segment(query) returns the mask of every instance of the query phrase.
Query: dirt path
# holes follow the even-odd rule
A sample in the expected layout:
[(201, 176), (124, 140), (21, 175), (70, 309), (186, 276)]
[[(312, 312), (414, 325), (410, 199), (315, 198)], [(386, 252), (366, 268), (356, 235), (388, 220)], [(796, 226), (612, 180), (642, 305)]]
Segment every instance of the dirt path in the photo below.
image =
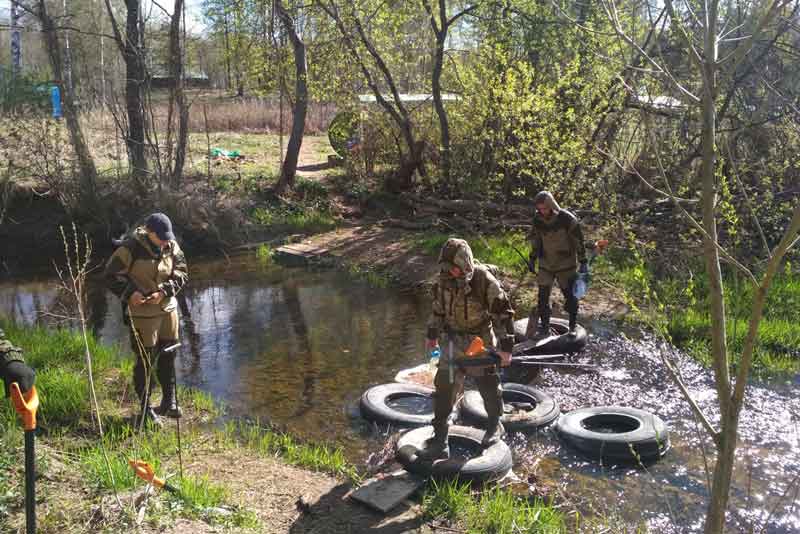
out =
[(327, 156), (335, 154), (326, 136), (305, 137), (300, 151), (297, 172), (298, 176), (308, 179), (320, 181), (325, 181), (328, 176), (328, 172), (331, 168)]
[[(409, 503), (398, 507), (385, 516), (347, 499), (352, 485), (336, 478), (287, 465), (276, 459), (258, 457), (247, 451), (240, 449), (233, 451), (211, 451), (195, 454), (186, 471), (198, 475), (211, 474), (215, 481), (231, 489), (231, 503), (256, 512), (264, 533), (317, 534), (374, 532), (384, 534), (425, 534), (433, 532), (422, 519), (419, 505)], [(202, 521), (180, 520), (168, 532), (175, 534), (218, 532)], [(208, 466), (215, 466), (209, 473)]]
[[(402, 290), (421, 290), (436, 274), (438, 268), (435, 255), (425, 254), (415, 243), (415, 232), (383, 225), (379, 219), (351, 225), (304, 239), (301, 243), (310, 248), (325, 251), (345, 267), (361, 271), (375, 272)], [(593, 285), (588, 296), (581, 302), (581, 317), (588, 319), (619, 319), (629, 312), (629, 308), (620, 298), (615, 288), (598, 280)], [(502, 277), (505, 285), (511, 289), (520, 317), (527, 315), (530, 306), (534, 301), (537, 288), (534, 275), (527, 275), (522, 278), (518, 275)], [(553, 291), (554, 312), (560, 313), (563, 300), (559, 291)]]

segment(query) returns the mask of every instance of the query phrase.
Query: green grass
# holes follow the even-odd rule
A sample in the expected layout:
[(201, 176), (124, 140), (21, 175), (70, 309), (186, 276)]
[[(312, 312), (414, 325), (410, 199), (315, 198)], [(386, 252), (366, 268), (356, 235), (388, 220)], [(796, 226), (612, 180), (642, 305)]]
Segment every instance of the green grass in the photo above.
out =
[[(695, 265), (691, 272), (700, 274), (689, 275), (690, 268), (683, 275), (658, 278), (645, 258), (634, 252), (617, 250), (611, 252), (605, 257), (598, 258), (594, 271), (595, 275), (603, 278), (620, 289), (620, 293), (633, 310), (632, 317), (651, 326), (705, 365), (711, 364), (710, 347), (710, 320), (708, 300), (708, 281), (701, 265)], [(797, 373), (800, 369), (800, 323), (794, 319), (800, 306), (800, 275), (794, 274), (788, 267), (774, 279), (769, 292), (763, 316), (759, 326), (759, 337), (754, 353), (754, 373), (763, 378)], [(734, 364), (738, 361), (747, 331), (754, 292), (753, 286), (729, 271), (724, 276), (725, 303), (727, 316), (726, 327), (729, 352)]]
[(14, 469), (20, 462), (16, 455), (9, 453), (18, 448), (22, 440), (22, 432), (18, 429), (11, 428), (0, 436), (0, 524), (4, 524), (5, 520), (16, 500), (13, 488), (16, 482), (12, 480)]
[(515, 246), (522, 255), (527, 256), (530, 248), (526, 241), (524, 234), (516, 232), (503, 235), (476, 236), (436, 233), (429, 233), (412, 237), (414, 244), (427, 254), (437, 257), (441, 248), (449, 237), (457, 237), (467, 240), (476, 259), (483, 263), (493, 264), (498, 266), (502, 271), (512, 274), (521, 274), (527, 271), (527, 266), (518, 252), (514, 250)]
[(217, 431), (217, 443), (222, 446), (231, 447), (240, 442), (247, 448), (265, 456), (279, 456), (285, 461), (290, 464), (313, 470), (346, 477), (356, 482), (362, 480), (356, 468), (347, 461), (341, 448), (318, 444), (302, 443), (287, 434), (262, 428), (256, 424), (245, 424), (227, 423), (223, 429)]
[(37, 373), (36, 380), (40, 403), (40, 409), (37, 414), (37, 418), (41, 426), (50, 427), (54, 426), (69, 427), (78, 426), (81, 421), (86, 419), (90, 411), (89, 406), (90, 392), (87, 378), (81, 373), (67, 369), (55, 367), (45, 368)]
[(333, 229), (339, 224), (326, 205), (311, 205), (309, 206), (298, 206), (293, 208), (279, 207), (257, 207), (251, 213), (251, 219), (262, 225), (275, 227), (286, 232), (313, 234), (325, 232)]
[(316, 180), (312, 180), (299, 176), (295, 180), (294, 194), (298, 197), (306, 201), (316, 201), (328, 199), (328, 188), (321, 182)]
[[(36, 382), (40, 400), (40, 407), (36, 415), (40, 426), (74, 428), (86, 422), (90, 418), (89, 403), (89, 389), (85, 369), (84, 341), (81, 335), (74, 331), (64, 329), (50, 330), (38, 326), (24, 327), (0, 319), (0, 325), (15, 344), (24, 348), (24, 355), (27, 363), (37, 370)], [(105, 373), (116, 363), (120, 361), (112, 349), (98, 343), (90, 336), (89, 345), (92, 356), (93, 370), (96, 376)], [(17, 416), (9, 403), (0, 403), (0, 430), (17, 424)]]
[(467, 482), (461, 483), (457, 480), (449, 480), (441, 481), (433, 480), (430, 487), (423, 497), (423, 508), (425, 516), (430, 519), (437, 518), (442, 518), (453, 521), (466, 514), (474, 503), (471, 494), (471, 485)]
[(264, 267), (268, 267), (274, 264), (274, 260), (273, 255), (274, 252), (270, 246), (266, 244), (261, 244), (256, 250), (255, 255), (256, 259), (260, 266)]
[(220, 416), (224, 410), (224, 406), (217, 401), (208, 393), (195, 388), (186, 387), (178, 384), (178, 398), (181, 404), (187, 403), (193, 407), (195, 411), (199, 411), (213, 418)]
[[(89, 343), (94, 355), (95, 381), (101, 406), (109, 406), (103, 412), (104, 436), (101, 440), (91, 423), (88, 382), (84, 368), (83, 340), (77, 333), (67, 330), (48, 330), (38, 327), (27, 327), (0, 321), (1, 326), (15, 343), (25, 348), (26, 360), (37, 368), (37, 388), (41, 402), (38, 416), (39, 424), (48, 430), (38, 439), (49, 453), (38, 455), (37, 470), (47, 477), (52, 453), (82, 480), (85, 491), (96, 490), (101, 496), (113, 490), (123, 492), (143, 487), (145, 482), (137, 478), (128, 460), (137, 459), (150, 463), (159, 478), (167, 478), (177, 470), (178, 440), (174, 424), (157, 431), (136, 432), (119, 414), (116, 398), (120, 375), (127, 380), (131, 372), (132, 358), (118, 358), (113, 348), (103, 346), (90, 338)], [(258, 530), (261, 526), (255, 513), (240, 507), (223, 505), (230, 496), (228, 491), (205, 476), (188, 476), (182, 480), (167, 480), (181, 489), (180, 496), (161, 492), (155, 506), (148, 508), (148, 521), (156, 525), (179, 516), (194, 518), (239, 530), (245, 529)], [(0, 524), (11, 513), (18, 514), (22, 488), (18, 480), (22, 438), (18, 417), (7, 401), (0, 404)], [(341, 452), (295, 445), (291, 439), (283, 439), (278, 446), (297, 464), (335, 466), (342, 461)], [(217, 417), (223, 409), (208, 394), (192, 388), (180, 387), (179, 397), (182, 405), (193, 413)], [(197, 425), (185, 425), (181, 441), (184, 461), (191, 457), (191, 450), (202, 441)], [(42, 515), (40, 526), (53, 530), (63, 530), (65, 524), (74, 524), (70, 518), (58, 514)], [(111, 519), (113, 531), (121, 531), (117, 520)]]
[(565, 521), (562, 514), (539, 500), (530, 500), (516, 496), (510, 491), (496, 487), (482, 492), (477, 496), (473, 496), (470, 483), (462, 483), (457, 480), (439, 482), (432, 482), (423, 497), (423, 509), (427, 519), (442, 519), (458, 524), (468, 532), (478, 534), (511, 534), (519, 532), (530, 532), (553, 533), (565, 532)]
[(197, 477), (193, 476), (181, 478), (179, 482), (170, 482), (173, 486), (177, 487), (178, 493), (169, 493), (170, 499), (180, 501), (186, 508), (199, 515), (207, 508), (218, 507), (230, 498), (229, 491), (224, 487), (209, 480), (208, 475)]
[(392, 279), (389, 275), (383, 272), (378, 272), (367, 266), (363, 266), (356, 264), (352, 264), (348, 266), (348, 272), (350, 276), (358, 280), (360, 280), (368, 284), (369, 286), (379, 288), (386, 288), (390, 286)]
[(99, 444), (80, 451), (79, 458), (80, 467), (89, 480), (97, 487), (103, 490), (128, 490), (144, 484), (142, 480), (137, 477), (129, 464), (129, 460), (135, 459), (145, 461), (152, 466), (157, 476), (162, 477), (160, 457), (162, 453), (148, 444), (144, 443), (137, 447), (137, 451), (122, 449), (115, 440), (106, 438), (106, 451), (110, 462), (106, 464), (102, 449)]
[[(24, 348), (24, 355), (27, 363), (36, 369), (43, 369), (53, 365), (71, 370), (80, 371), (85, 370), (84, 340), (78, 332), (66, 329), (48, 329), (40, 326), (24, 327), (0, 319), (0, 326), (5, 330), (6, 334), (16, 345)], [(97, 342), (91, 335), (89, 341), (89, 348), (92, 355), (93, 369), (96, 373), (105, 370), (118, 363), (119, 359), (114, 349)]]
[[(238, 151), (245, 157), (241, 162), (223, 160), (211, 162), (212, 183), (219, 192), (236, 192), (241, 191), (254, 192), (274, 185), (280, 166), (279, 136), (271, 134), (221, 132), (210, 134), (210, 147), (233, 151)], [(207, 156), (208, 146), (205, 134), (191, 133), (189, 139), (187, 174), (206, 175), (208, 170)]]

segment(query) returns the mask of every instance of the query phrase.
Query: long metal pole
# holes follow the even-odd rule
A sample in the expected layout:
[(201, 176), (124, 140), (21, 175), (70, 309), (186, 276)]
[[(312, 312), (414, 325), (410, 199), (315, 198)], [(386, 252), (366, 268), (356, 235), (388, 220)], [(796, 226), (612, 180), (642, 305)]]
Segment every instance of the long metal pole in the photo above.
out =
[(26, 517), (26, 530), (27, 534), (35, 534), (36, 530), (35, 495), (35, 452), (34, 445), (35, 429), (25, 431), (25, 485), (26, 491), (25, 495)]

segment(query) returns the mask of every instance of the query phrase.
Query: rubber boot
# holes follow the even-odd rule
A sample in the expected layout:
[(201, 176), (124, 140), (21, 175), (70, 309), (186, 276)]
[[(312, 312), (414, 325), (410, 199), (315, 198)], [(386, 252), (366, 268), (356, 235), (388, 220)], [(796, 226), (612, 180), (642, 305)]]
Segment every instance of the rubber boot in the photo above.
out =
[(540, 312), (540, 317), (541, 323), (537, 332), (537, 336), (542, 338), (550, 335), (550, 319), (551, 311), (548, 307), (548, 309)]
[(487, 429), (482, 440), (482, 445), (488, 446), (496, 443), (506, 435), (504, 427), (498, 419), (492, 419), (487, 426)]
[(537, 337), (538, 331), (537, 325), (539, 321), (538, 311), (536, 307), (533, 307), (529, 315), (526, 329), (525, 334), (525, 339), (533, 339)]
[(575, 337), (577, 334), (577, 313), (569, 313), (569, 324), (568, 337)]
[(551, 308), (549, 304), (552, 286), (539, 286), (537, 310), (541, 324), (537, 332), (537, 337), (547, 337), (550, 333), (550, 324)]
[(433, 437), (426, 440), (424, 448), (418, 451), (417, 456), (420, 460), (432, 462), (436, 460), (449, 458), (448, 429), (448, 425), (442, 425), (440, 426), (435, 426)]
[(177, 403), (175, 361), (175, 355), (162, 352), (159, 357), (157, 373), (159, 382), (162, 389), (162, 398), (159, 407), (155, 409), (156, 414), (174, 419), (180, 418), (182, 413)]
[(149, 423), (159, 428), (164, 425), (160, 418), (150, 406), (150, 396), (152, 389), (152, 380), (147, 388), (147, 370), (143, 359), (139, 357), (134, 367), (133, 375), (134, 381), (134, 388), (139, 399), (140, 403), (140, 410), (135, 421), (136, 428), (141, 428)]

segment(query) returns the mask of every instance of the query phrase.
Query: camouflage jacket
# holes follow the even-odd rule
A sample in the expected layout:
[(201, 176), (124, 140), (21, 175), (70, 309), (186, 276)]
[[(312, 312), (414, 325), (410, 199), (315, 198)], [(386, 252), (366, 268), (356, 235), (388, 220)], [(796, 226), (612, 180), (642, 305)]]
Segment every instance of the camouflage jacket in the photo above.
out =
[(10, 341), (6, 339), (4, 331), (0, 328), (0, 369), (8, 362), (13, 361), (24, 361), (23, 356), (22, 349), (13, 345)]
[(577, 268), (578, 262), (584, 262), (587, 258), (581, 226), (576, 216), (564, 209), (560, 210), (547, 220), (537, 214), (534, 218), (531, 231), (528, 236), (531, 246), (531, 262), (538, 260), (541, 268), (551, 272), (558, 272)]
[(166, 297), (161, 304), (147, 303), (135, 307), (135, 316), (142, 317), (156, 316), (162, 314), (164, 309), (175, 306), (175, 296), (184, 286), (188, 279), (188, 269), (185, 257), (177, 242), (172, 241), (161, 251), (151, 243), (144, 228), (137, 228), (132, 237), (127, 238), (114, 253), (107, 263), (104, 274), (108, 283), (108, 288), (126, 304), (130, 296), (137, 290), (146, 296), (156, 291), (162, 291)]
[(500, 284), (487, 267), (476, 262), (474, 266), (473, 275), (466, 284), (460, 284), (445, 273), (441, 274), (432, 288), (433, 303), (431, 316), (428, 321), (427, 338), (436, 340), (442, 330), (460, 334), (485, 335), (486, 330), (492, 328), (503, 350), (509, 350), (513, 343), (513, 322), (514, 312), (507, 297)]

